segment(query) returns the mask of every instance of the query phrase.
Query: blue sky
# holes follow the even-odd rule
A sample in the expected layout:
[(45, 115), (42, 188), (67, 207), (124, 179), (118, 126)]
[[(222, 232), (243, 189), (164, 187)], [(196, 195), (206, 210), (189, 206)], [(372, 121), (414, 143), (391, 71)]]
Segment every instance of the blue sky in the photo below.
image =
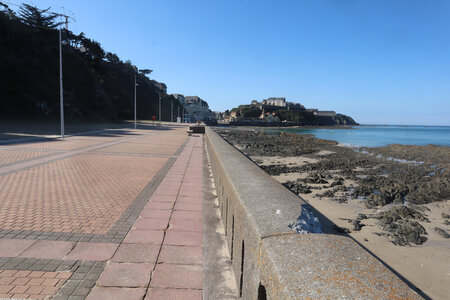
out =
[[(117, 53), (122, 60), (129, 59), (140, 68), (154, 69), (151, 77), (168, 85), (168, 92), (200, 96), (209, 103), (211, 109), (223, 111), (251, 101), (276, 96), (300, 103), (309, 108), (332, 110), (349, 115), (362, 124), (403, 124), (450, 125), (450, 1), (444, 0), (403, 1), (397, 0), (330, 0), (256, 1), (236, 0), (183, 1), (167, 0), (137, 1), (34, 0), (30, 3), (42, 8), (52, 7), (53, 11), (71, 13), (77, 21), (68, 27), (76, 33), (83, 31), (87, 36), (100, 42), (106, 51)], [(9, 4), (21, 2), (8, 0)]]

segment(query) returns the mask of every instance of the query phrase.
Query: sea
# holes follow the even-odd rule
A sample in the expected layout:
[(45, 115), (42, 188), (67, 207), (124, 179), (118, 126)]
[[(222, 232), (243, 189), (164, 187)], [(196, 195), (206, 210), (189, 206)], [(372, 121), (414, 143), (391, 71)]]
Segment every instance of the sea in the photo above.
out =
[(450, 126), (422, 126), (390, 125), (361, 125), (349, 128), (341, 129), (331, 129), (327, 128), (319, 129), (289, 128), (265, 128), (261, 130), (268, 134), (276, 134), (280, 132), (287, 132), (301, 134), (311, 134), (318, 138), (328, 140), (333, 140), (344, 146), (357, 147), (380, 147), (392, 144), (417, 145), (427, 145), (431, 144), (443, 146), (450, 146)]

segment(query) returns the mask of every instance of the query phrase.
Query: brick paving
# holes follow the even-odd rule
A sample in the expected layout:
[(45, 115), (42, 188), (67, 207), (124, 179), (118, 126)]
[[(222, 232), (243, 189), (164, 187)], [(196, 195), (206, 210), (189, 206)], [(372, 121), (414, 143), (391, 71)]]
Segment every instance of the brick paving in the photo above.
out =
[(10, 149), (12, 150), (1, 150), (0, 153), (0, 166), (13, 163), (15, 162), (27, 160), (36, 158), (41, 156), (48, 155), (48, 152), (36, 151), (22, 151), (16, 150)]
[(203, 136), (187, 136), (185, 126), (174, 126), (166, 130), (117, 130), (96, 134), (72, 136), (65, 139), (44, 140), (0, 145), (0, 252), (0, 297), (69, 299), (178, 299), (202, 299), (202, 184)]

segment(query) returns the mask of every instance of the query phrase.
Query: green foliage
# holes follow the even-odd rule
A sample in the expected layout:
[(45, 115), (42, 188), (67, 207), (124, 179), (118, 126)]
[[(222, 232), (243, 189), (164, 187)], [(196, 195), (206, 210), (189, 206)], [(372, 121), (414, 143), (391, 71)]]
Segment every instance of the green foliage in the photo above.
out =
[(290, 111), (284, 110), (278, 110), (277, 113), (281, 121), (287, 121), (297, 123), (309, 123), (314, 121), (314, 117), (310, 112), (299, 110), (288, 110)]
[[(0, 13), (0, 117), (17, 118), (59, 118), (59, 59), (58, 55), (59, 35), (51, 18), (35, 27), (26, 20), (9, 15), (4, 8)], [(98, 42), (85, 37), (84, 33), (76, 35), (69, 31), (63, 30), (63, 38), (66, 42), (63, 48), (64, 107), (66, 118), (75, 118), (113, 120), (134, 118), (134, 78), (137, 72), (131, 62), (123, 63), (116, 54), (105, 52)], [(150, 70), (143, 69), (137, 76), (137, 119), (150, 119), (154, 114), (158, 120), (158, 89), (150, 79), (145, 76)], [(171, 103), (173, 103), (175, 118), (180, 104), (173, 97), (161, 92), (162, 120), (170, 120)], [(49, 16), (48, 10), (38, 10), (43, 16)]]
[(244, 118), (249, 119), (258, 119), (262, 112), (262, 110), (255, 106), (251, 106), (249, 107), (245, 107), (241, 109), (242, 114)]
[(58, 16), (55, 14), (47, 12), (51, 9), (49, 8), (42, 10), (38, 8), (28, 4), (22, 4), (19, 10), (19, 17), (23, 23), (32, 27), (44, 29), (46, 28), (53, 29), (62, 24), (55, 21)]

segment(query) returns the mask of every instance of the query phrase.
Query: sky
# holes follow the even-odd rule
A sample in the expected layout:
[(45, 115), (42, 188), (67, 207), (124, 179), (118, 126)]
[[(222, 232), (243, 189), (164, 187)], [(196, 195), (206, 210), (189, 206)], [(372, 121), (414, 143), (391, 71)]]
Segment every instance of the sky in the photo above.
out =
[(285, 0), (281, 1), (249, 0), (139, 0), (133, 1), (93, 0), (46, 0), (22, 1), (7, 0), (3, 2), (19, 4), (23, 2), (73, 16), (76, 21), (69, 24), (69, 29), (76, 33), (83, 32), (90, 38), (98, 40), (106, 51), (115, 53), (123, 60), (129, 60), (139, 68), (155, 70), (149, 77), (167, 84), (168, 92), (199, 96), (207, 101), (212, 111), (221, 111), (269, 97), (286, 97), (287, 101), (298, 102), (308, 108), (331, 110), (351, 116), (362, 124), (450, 125), (450, 0)]

